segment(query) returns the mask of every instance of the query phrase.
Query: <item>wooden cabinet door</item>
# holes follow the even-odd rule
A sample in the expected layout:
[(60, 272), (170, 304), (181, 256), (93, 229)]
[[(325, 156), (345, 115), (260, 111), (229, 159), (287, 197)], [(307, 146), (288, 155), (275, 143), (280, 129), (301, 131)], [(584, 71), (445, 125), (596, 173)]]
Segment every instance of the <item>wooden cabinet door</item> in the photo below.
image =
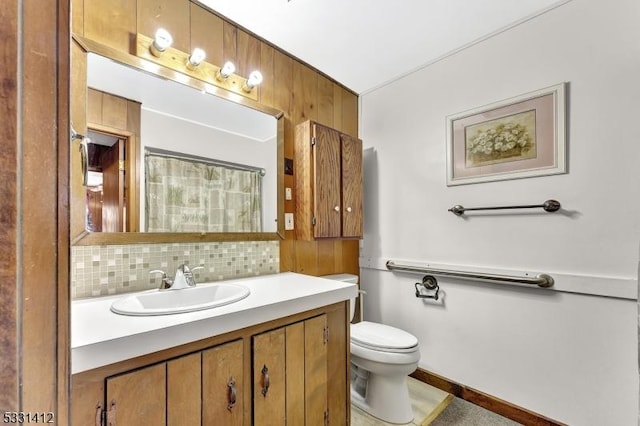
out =
[[(253, 349), (254, 391), (254, 425), (324, 425), (328, 410), (328, 384), (327, 331), (327, 314), (322, 315), (255, 336)], [(268, 383), (268, 391), (264, 386)]]
[(294, 324), (286, 326), (285, 332), (286, 344), (286, 407), (287, 425), (305, 425), (305, 322), (299, 322)]
[(362, 237), (362, 194), (363, 190), (362, 183), (362, 143), (359, 139), (343, 134), (341, 136), (342, 168), (342, 237)]
[(286, 425), (286, 392), (285, 347), (285, 328), (281, 328), (260, 334), (253, 337), (253, 424), (262, 426), (281, 425)]
[(305, 353), (304, 371), (305, 383), (305, 387), (304, 391), (305, 399), (305, 425), (325, 425), (325, 416), (328, 416), (327, 407), (328, 400), (327, 363), (327, 315), (323, 315), (304, 321), (305, 331), (304, 343)]
[(166, 425), (166, 364), (162, 363), (117, 376), (111, 377), (106, 380), (107, 392), (107, 408), (115, 403), (115, 416), (117, 426)]
[(313, 145), (314, 173), (314, 211), (316, 222), (313, 233), (316, 238), (333, 237), (340, 237), (342, 224), (341, 213), (341, 149), (340, 134), (335, 130), (318, 125), (314, 125), (315, 144)]
[(202, 425), (206, 426), (225, 425), (233, 426), (243, 424), (244, 407), (243, 400), (243, 390), (244, 372), (243, 368), (244, 354), (243, 340), (238, 340), (203, 351), (202, 356), (202, 390), (203, 418)]
[(350, 384), (351, 372), (349, 326), (350, 316), (349, 301), (345, 301), (340, 309), (333, 310), (327, 313), (327, 323), (329, 331), (327, 345), (327, 365), (328, 370), (327, 374), (328, 392), (328, 410), (330, 417), (330, 425), (349, 424), (351, 416), (350, 407)]
[(183, 356), (167, 362), (167, 426), (201, 426), (201, 421), (202, 402), (201, 393), (201, 377), (202, 373), (201, 364), (201, 353), (199, 352), (194, 354)]

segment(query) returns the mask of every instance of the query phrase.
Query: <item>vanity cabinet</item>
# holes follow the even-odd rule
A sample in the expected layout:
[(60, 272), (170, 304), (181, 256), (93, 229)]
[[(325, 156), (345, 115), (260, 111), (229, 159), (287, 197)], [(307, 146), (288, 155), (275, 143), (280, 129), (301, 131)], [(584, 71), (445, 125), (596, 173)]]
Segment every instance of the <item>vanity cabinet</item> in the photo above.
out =
[(306, 121), (296, 126), (295, 135), (295, 156), (294, 173), (296, 189), (296, 204), (295, 223), (296, 235), (297, 239), (310, 240), (324, 238), (362, 238), (362, 141), (356, 138), (312, 121)]
[(166, 364), (161, 364), (145, 368), (125, 374), (106, 379), (106, 394), (107, 406), (105, 414), (108, 420), (107, 425), (118, 425), (166, 424)]
[[(348, 308), (346, 301), (332, 305), (174, 348), (72, 375), (72, 425), (136, 426), (144, 424), (180, 426), (201, 425), (303, 425), (346, 424), (349, 417), (347, 322)], [(329, 327), (335, 328), (330, 334)]]
[(109, 426), (130, 426), (148, 424), (158, 425), (187, 426), (224, 424), (225, 425), (243, 425), (243, 399), (238, 397), (242, 392), (244, 376), (243, 363), (243, 340), (232, 342), (129, 372), (106, 378), (106, 409), (95, 415), (103, 417), (100, 421)]
[[(244, 341), (240, 340), (211, 348), (202, 353), (202, 402), (203, 406), (202, 415), (202, 422), (194, 422), (193, 425), (208, 425), (223, 424), (233, 426), (239, 426), (243, 424), (244, 410), (244, 403), (243, 394), (245, 373), (243, 360), (244, 352)], [(176, 418), (177, 422), (167, 424), (183, 425), (179, 412)], [(182, 379), (182, 384), (188, 386), (194, 383)]]
[(325, 314), (314, 318), (260, 334), (253, 337), (253, 400), (254, 424), (260, 424), (261, 418), (271, 425), (322, 425), (328, 417), (327, 343), (327, 318)]

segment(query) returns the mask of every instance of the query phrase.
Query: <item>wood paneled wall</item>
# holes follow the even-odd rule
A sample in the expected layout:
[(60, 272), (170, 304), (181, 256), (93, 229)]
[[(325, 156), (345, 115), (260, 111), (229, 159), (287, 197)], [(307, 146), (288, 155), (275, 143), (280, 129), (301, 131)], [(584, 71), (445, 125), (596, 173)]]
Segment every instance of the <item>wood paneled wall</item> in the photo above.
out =
[(0, 414), (8, 412), (55, 413), (55, 424), (67, 424), (69, 335), (68, 331), (69, 291), (69, 266), (68, 151), (69, 5), (69, 1), (37, 2), (6, 0), (0, 9), (0, 90), (2, 119), (0, 123), (0, 196), (2, 200), (0, 207)]
[[(188, 0), (73, 0), (72, 16), (73, 32), (77, 34), (127, 53), (133, 52), (136, 33), (152, 36), (158, 27), (166, 28), (174, 38), (174, 47), (187, 52), (196, 47), (203, 48), (207, 54), (207, 61), (220, 66), (228, 59), (236, 64), (238, 74), (246, 76), (254, 69), (259, 69), (265, 78), (259, 89), (259, 103), (284, 111), (285, 118), (284, 157), (294, 159), (294, 125), (310, 119), (357, 137), (358, 101), (357, 95), (316, 70), (205, 8)], [(315, 242), (295, 241), (294, 231), (287, 231), (285, 240), (281, 242), (281, 271), (293, 271), (316, 275), (344, 272), (358, 273), (359, 242), (355, 241), (330, 240)], [(284, 212), (294, 212), (296, 199), (285, 202)], [(284, 185), (295, 190), (293, 176), (285, 174)]]

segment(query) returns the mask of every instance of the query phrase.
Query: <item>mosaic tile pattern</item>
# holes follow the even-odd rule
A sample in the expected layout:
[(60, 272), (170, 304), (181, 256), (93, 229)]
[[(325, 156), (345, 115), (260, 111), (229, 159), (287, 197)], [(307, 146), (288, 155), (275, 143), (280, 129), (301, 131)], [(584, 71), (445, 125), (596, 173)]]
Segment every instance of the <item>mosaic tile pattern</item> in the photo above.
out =
[(179, 265), (186, 264), (191, 267), (202, 266), (205, 268), (194, 272), (196, 282), (207, 282), (244, 277), (279, 273), (279, 241), (251, 241), (245, 242), (146, 244), (98, 246), (73, 246), (71, 252), (71, 299), (77, 299), (110, 295), (158, 288), (161, 280), (160, 274), (149, 275), (150, 270), (164, 270), (171, 278)]

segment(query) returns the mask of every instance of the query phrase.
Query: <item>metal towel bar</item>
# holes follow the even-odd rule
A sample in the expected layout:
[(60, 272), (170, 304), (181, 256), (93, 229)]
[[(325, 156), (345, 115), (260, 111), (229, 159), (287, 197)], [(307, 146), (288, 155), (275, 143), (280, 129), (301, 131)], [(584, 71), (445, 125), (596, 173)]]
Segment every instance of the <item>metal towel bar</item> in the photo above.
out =
[(553, 212), (558, 211), (561, 207), (560, 201), (552, 200), (546, 200), (543, 204), (533, 205), (522, 205), (508, 206), (486, 207), (466, 208), (460, 205), (456, 205), (447, 210), (458, 216), (462, 216), (466, 211), (491, 210), (519, 209), (541, 208), (548, 212)]
[(392, 261), (386, 261), (386, 268), (391, 271), (395, 270), (440, 276), (448, 276), (462, 279), (482, 281), (536, 285), (540, 287), (551, 287), (554, 283), (553, 277), (546, 274), (539, 274), (534, 277), (527, 277), (503, 275), (486, 273), (479, 273), (462, 271), (435, 269), (427, 267), (405, 265), (397, 264)]

